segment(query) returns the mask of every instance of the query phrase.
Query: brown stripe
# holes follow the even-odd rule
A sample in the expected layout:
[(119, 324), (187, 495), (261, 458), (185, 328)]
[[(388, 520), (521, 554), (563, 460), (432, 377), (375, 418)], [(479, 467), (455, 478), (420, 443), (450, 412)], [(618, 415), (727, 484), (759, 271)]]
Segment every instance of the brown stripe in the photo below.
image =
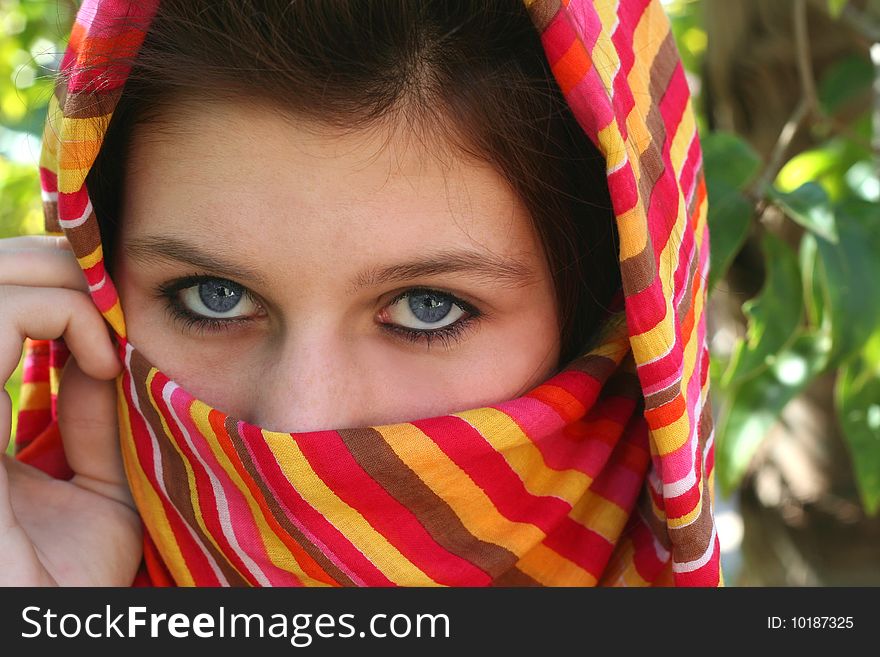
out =
[(513, 567), (520, 557), (505, 548), (477, 538), (470, 533), (447, 502), (427, 486), (421, 478), (404, 463), (375, 428), (341, 430), (338, 433), (360, 466), (393, 497), (410, 511), (436, 542), (449, 552), (471, 563), (494, 579)]
[(199, 538), (203, 546), (212, 555), (231, 586), (248, 586), (249, 582), (239, 573), (217, 549), (203, 531), (196, 519), (190, 496), (187, 473), (181, 457), (170, 443), (170, 439), (166, 434), (159, 415), (150, 401), (151, 397), (147, 389), (146, 382), (151, 368), (144, 358), (134, 350), (131, 360), (132, 379), (136, 387), (140, 402), (139, 409), (155, 433), (160, 450), (163, 470), (163, 480), (171, 502)]
[[(639, 154), (639, 160), (641, 173), (638, 182), (640, 196), (647, 211), (655, 184), (665, 170), (662, 155), (666, 138), (666, 128), (659, 105), (678, 62), (672, 33), (668, 32), (651, 67), (649, 88), (652, 100), (652, 105), (645, 120), (647, 132), (651, 137), (651, 142), (645, 150)], [(647, 288), (654, 280), (657, 273), (656, 269), (654, 245), (648, 233), (647, 243), (642, 252), (621, 262), (621, 270), (624, 289), (626, 296), (631, 296)]]
[(44, 230), (48, 232), (62, 232), (58, 222), (57, 203), (56, 201), (44, 201), (43, 204), (44, 226)]
[(95, 212), (92, 211), (86, 221), (81, 225), (74, 228), (65, 229), (64, 231), (73, 251), (77, 258), (84, 258), (92, 254), (101, 244), (100, 230), (96, 218)]
[(500, 576), (494, 579), (491, 585), (493, 587), (542, 587), (543, 585), (515, 567), (501, 574)]
[(657, 268), (653, 246), (650, 235), (648, 235), (645, 247), (640, 253), (624, 260), (620, 261), (621, 276), (624, 293), (628, 298), (651, 286), (657, 273)]
[(561, 4), (560, 0), (537, 0), (528, 7), (529, 14), (533, 23), (537, 29), (539, 33), (543, 32), (558, 12), (560, 8)]
[(699, 253), (695, 248), (690, 260), (690, 262), (686, 276), (686, 287), (676, 312), (676, 315), (679, 326), (683, 321), (684, 317), (691, 308), (694, 278), (695, 278)]
[(297, 542), (310, 557), (333, 579), (342, 586), (355, 586), (355, 582), (341, 570), (292, 523), (278, 503), (269, 487), (259, 474), (244, 443), (243, 439), (237, 429), (238, 421), (228, 416), (223, 425), (244, 467), (261, 492), (263, 497), (273, 516), (286, 533)]
[(650, 529), (652, 534), (665, 549), (670, 550), (671, 546), (668, 527), (664, 519), (658, 518), (654, 510), (651, 494), (649, 490), (649, 484), (646, 479), (643, 487), (642, 492), (637, 505), (640, 515), (645, 523)]
[(603, 386), (610, 376), (616, 371), (618, 366), (614, 361), (607, 357), (594, 354), (587, 354), (572, 361), (563, 371), (577, 371), (585, 373), (598, 381)]
[(693, 561), (703, 556), (709, 546), (712, 534), (713, 520), (710, 510), (710, 502), (708, 480), (704, 475), (702, 479), (702, 505), (699, 517), (691, 524), (681, 528), (669, 528), (669, 534), (674, 546), (673, 551), (676, 562), (683, 563)]
[(705, 448), (706, 443), (714, 427), (714, 420), (712, 415), (711, 402), (711, 397), (706, 399), (702, 408), (698, 426), (698, 443), (701, 453)]
[(672, 401), (680, 394), (681, 379), (678, 379), (664, 389), (651, 394), (645, 397), (646, 409), (652, 410)]
[(118, 88), (106, 91), (87, 91), (71, 94), (67, 94), (65, 87), (56, 87), (56, 93), (64, 118), (87, 119), (106, 116), (112, 114), (122, 94), (123, 88)]
[(619, 371), (613, 375), (603, 387), (601, 395), (602, 398), (611, 397), (623, 397), (636, 400), (642, 399), (642, 390), (640, 381), (636, 374), (629, 372)]

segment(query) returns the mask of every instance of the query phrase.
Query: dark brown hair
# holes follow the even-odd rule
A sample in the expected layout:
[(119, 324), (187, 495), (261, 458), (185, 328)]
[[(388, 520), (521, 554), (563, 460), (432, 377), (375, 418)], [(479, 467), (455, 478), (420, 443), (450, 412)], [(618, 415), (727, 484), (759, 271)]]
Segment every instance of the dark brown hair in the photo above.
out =
[(524, 201), (541, 241), (552, 273), (560, 311), (561, 365), (587, 349), (620, 283), (616, 231), (604, 169), (606, 163), (579, 126), (552, 76), (537, 32), (521, 0), (162, 0), (114, 113), (99, 155), (86, 181), (99, 221), (108, 264), (112, 263), (129, 141), (135, 125), (153, 120), (185, 98), (249, 100), (344, 130), (365, 129), (381, 119), (402, 119), (425, 134), (440, 131), (460, 149), (492, 163)]

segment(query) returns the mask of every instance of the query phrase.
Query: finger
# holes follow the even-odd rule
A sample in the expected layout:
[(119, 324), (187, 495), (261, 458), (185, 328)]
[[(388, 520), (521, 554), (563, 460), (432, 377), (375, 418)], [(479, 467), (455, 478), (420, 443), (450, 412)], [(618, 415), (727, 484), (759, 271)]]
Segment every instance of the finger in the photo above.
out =
[(3, 382), (7, 380), (19, 362), (24, 339), (48, 340), (62, 337), (82, 369), (91, 376), (101, 379), (114, 378), (121, 370), (121, 365), (107, 327), (103, 319), (88, 296), (81, 292), (58, 288), (40, 288), (0, 285), (0, 378)]
[(58, 287), (88, 292), (88, 283), (84, 274), (72, 252), (65, 249), (51, 248), (37, 249), (0, 247), (0, 284), (39, 287)]
[(59, 428), (67, 461), (75, 475), (75, 483), (133, 507), (125, 476), (119, 443), (115, 383), (91, 378), (80, 369), (75, 360), (71, 358), (66, 366), (61, 379), (57, 407)]
[(12, 249), (57, 249), (71, 251), (71, 245), (65, 236), (61, 235), (27, 235), (0, 239), (0, 250), (7, 248)]

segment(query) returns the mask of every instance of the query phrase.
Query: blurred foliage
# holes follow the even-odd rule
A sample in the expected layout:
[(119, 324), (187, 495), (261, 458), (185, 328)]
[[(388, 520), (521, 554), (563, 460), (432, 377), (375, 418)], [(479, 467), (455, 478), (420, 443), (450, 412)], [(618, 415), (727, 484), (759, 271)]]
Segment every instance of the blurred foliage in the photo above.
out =
[[(708, 191), (712, 265), (710, 291), (720, 282), (749, 235), (759, 236), (765, 269), (763, 288), (741, 307), (748, 326), (729, 351), (713, 349), (711, 374), (718, 414), (716, 433), (718, 480), (726, 493), (739, 485), (757, 448), (786, 405), (822, 373), (836, 372), (835, 402), (838, 419), (849, 446), (856, 481), (866, 512), (876, 514), (880, 508), (880, 217), (879, 156), (871, 151), (872, 123), (869, 101), (875, 71), (868, 57), (847, 56), (836, 63), (816, 82), (816, 102), (799, 128), (809, 130), (816, 146), (783, 162), (767, 163), (738, 135), (707, 131), (705, 116), (700, 123)], [(693, 0), (665, 1), (690, 79), (699, 77), (706, 32), (701, 32), (700, 2)], [(830, 0), (827, 9), (831, 17), (839, 17), (847, 2)], [(781, 230), (771, 219), (782, 215), (782, 222), (794, 222), (802, 231)], [(864, 112), (852, 117), (851, 107), (861, 99)], [(794, 247), (790, 236), (801, 233)], [(699, 84), (691, 88), (699, 96)]]
[(73, 3), (55, 0), (0, 0), (0, 109), (0, 237), (36, 232), (41, 229), (42, 219), (37, 170), (40, 137), (47, 104), (52, 92), (53, 71), (57, 68), (72, 18)]
[[(0, 238), (39, 232), (42, 228), (42, 215), (37, 168), (40, 138), (48, 101), (52, 92), (53, 71), (57, 69), (73, 15), (74, 3), (61, 0), (0, 0)], [(21, 372), (20, 366), (4, 386), (12, 399), (13, 415), (13, 435), (20, 388)], [(10, 441), (9, 451), (14, 447)]]

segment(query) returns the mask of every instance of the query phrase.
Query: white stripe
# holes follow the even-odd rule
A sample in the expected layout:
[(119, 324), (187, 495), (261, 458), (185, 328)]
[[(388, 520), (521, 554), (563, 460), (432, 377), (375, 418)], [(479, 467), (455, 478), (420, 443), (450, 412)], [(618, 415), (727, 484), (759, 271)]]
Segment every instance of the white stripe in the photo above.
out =
[(703, 555), (699, 558), (690, 562), (682, 563), (673, 562), (673, 571), (679, 573), (691, 572), (700, 568), (707, 564), (712, 557), (715, 549), (716, 528), (713, 521), (713, 527), (712, 532), (707, 549)]
[(90, 199), (88, 199), (87, 204), (82, 215), (76, 219), (70, 220), (58, 220), (62, 228), (69, 229), (75, 228), (85, 223), (92, 211), (92, 205)]
[[(697, 460), (699, 419), (703, 408), (702, 399), (698, 398), (695, 406), (694, 413), (695, 420), (690, 429), (690, 435), (689, 439), (692, 445), (691, 454), (691, 468), (686, 476), (677, 481), (668, 483), (663, 486), (664, 498), (678, 497), (692, 488), (696, 483), (696, 468)], [(704, 472), (705, 469), (704, 454), (701, 454), (701, 465)]]
[(180, 387), (172, 382), (167, 382), (162, 391), (162, 395), (173, 418), (193, 453), (204, 470), (208, 474), (217, 505), (217, 511), (223, 532), (232, 547), (262, 586), (270, 587), (271, 583), (261, 569), (240, 545), (233, 529), (229, 511), (229, 505), (222, 486), (212, 470), (196, 448), (188, 430), (177, 414), (171, 402), (171, 394)]
[[(132, 397), (133, 405), (143, 420), (152, 441), (153, 453), (153, 465), (155, 478), (166, 499), (170, 500), (164, 481), (164, 476), (158, 442), (152, 428), (141, 410), (138, 396), (131, 371), (131, 355), (134, 350), (130, 342), (126, 347), (126, 368), (129, 374), (130, 382), (130, 393)], [(175, 510), (181, 523), (186, 527), (195, 544), (200, 547), (213, 572), (220, 583), (229, 587), (229, 583), (212, 556), (187, 522), (172, 503), (171, 508)]]
[(44, 190), (41, 190), (41, 197), (44, 202), (57, 202), (58, 198), (58, 192), (48, 192)]
[(96, 292), (102, 288), (103, 288), (106, 282), (106, 273), (102, 278), (97, 284), (93, 285), (89, 285), (89, 291), (92, 293)]

